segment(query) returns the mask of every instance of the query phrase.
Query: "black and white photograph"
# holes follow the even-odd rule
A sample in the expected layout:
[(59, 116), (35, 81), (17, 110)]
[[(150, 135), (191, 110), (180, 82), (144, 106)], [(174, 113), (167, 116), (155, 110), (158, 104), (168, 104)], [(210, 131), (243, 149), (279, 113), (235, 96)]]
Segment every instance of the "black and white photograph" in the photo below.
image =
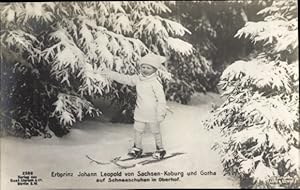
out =
[(0, 2), (0, 93), (1, 97), (0, 106), (0, 190), (75, 189), (148, 189), (185, 188), (282, 189), (300, 189), (299, 61), (298, 0), (201, 0), (197, 1), (57, 1), (35, 2)]

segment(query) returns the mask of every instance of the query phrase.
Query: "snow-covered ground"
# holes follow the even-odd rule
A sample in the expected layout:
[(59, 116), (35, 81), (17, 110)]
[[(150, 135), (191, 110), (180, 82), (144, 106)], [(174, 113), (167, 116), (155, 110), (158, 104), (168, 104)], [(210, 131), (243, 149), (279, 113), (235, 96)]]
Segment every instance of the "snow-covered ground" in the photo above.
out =
[[(222, 167), (218, 153), (210, 149), (214, 141), (219, 138), (219, 133), (215, 130), (211, 131), (207, 131), (202, 124), (211, 109), (211, 103), (220, 104), (222, 101), (217, 94), (209, 94), (205, 95), (199, 94), (193, 98), (190, 105), (183, 105), (169, 102), (168, 104), (172, 111), (162, 124), (162, 133), (165, 146), (168, 152), (185, 152), (185, 154), (156, 163), (127, 169), (121, 169), (112, 164), (108, 165), (98, 165), (89, 161), (86, 157), (87, 155), (98, 160), (107, 161), (117, 156), (123, 155), (127, 153), (128, 149), (132, 144), (132, 125), (124, 124), (118, 124), (93, 120), (81, 122), (76, 124), (69, 134), (62, 138), (55, 137), (48, 139), (44, 139), (40, 137), (26, 140), (12, 137), (1, 138), (1, 190), (23, 189), (24, 186), (17, 186), (15, 182), (10, 182), (11, 179), (15, 179), (25, 171), (32, 171), (34, 175), (41, 179), (37, 186), (26, 186), (25, 189), (49, 189), (53, 188), (68, 189), (72, 188), (83, 189), (99, 188), (103, 189), (112, 188), (180, 188), (207, 188), (220, 187), (227, 188), (229, 187), (238, 188), (238, 180), (228, 176), (223, 176), (222, 171)], [(103, 179), (100, 173), (122, 172), (123, 178), (133, 179), (142, 177), (137, 175), (147, 171), (151, 172), (161, 172), (160, 177), (143, 177), (148, 179), (157, 178), (157, 182), (107, 182), (108, 178), (103, 182), (96, 182), (97, 179)], [(150, 133), (146, 133), (143, 140), (144, 151), (150, 151), (154, 150), (154, 139)], [(179, 181), (171, 181), (159, 182), (159, 178), (169, 178), (173, 176), (165, 176), (163, 172), (170, 173), (174, 173), (174, 178), (179, 177)], [(51, 177), (52, 172), (69, 173), (73, 173), (73, 177)], [(78, 172), (95, 172), (98, 176), (88, 177), (77, 177)], [(134, 176), (128, 177), (124, 176), (126, 172), (133, 172)], [(184, 177), (175, 176), (176, 172), (184, 172)], [(187, 176), (187, 172), (197, 172), (197, 175)]]

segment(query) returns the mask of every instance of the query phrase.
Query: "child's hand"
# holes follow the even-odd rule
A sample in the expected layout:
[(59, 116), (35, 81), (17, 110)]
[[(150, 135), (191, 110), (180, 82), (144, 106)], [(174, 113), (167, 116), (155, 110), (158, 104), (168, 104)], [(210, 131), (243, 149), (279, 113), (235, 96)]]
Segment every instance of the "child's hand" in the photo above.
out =
[(162, 114), (164, 115), (159, 116), (157, 120), (158, 120), (159, 123), (163, 121), (165, 118), (167, 114)]

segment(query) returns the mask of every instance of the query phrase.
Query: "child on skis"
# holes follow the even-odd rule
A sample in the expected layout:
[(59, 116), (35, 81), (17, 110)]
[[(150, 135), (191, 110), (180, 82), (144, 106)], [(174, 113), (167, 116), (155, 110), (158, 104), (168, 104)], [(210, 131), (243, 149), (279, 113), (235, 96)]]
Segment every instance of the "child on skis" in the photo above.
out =
[(164, 119), (166, 115), (166, 101), (165, 96), (161, 82), (157, 74), (157, 69), (160, 67), (161, 63), (165, 62), (167, 58), (151, 53), (150, 53), (141, 58), (140, 65), (140, 75), (126, 75), (120, 74), (116, 72), (110, 71), (104, 73), (108, 79), (114, 80), (120, 83), (125, 84), (132, 86), (136, 86), (137, 97), (135, 110), (134, 113), (134, 145), (128, 153), (128, 155), (133, 157), (137, 157), (141, 156), (143, 151), (142, 142), (142, 137), (146, 127), (149, 126), (154, 136), (157, 150), (154, 152), (152, 156), (157, 159), (163, 158), (166, 152), (163, 146), (162, 138), (160, 130), (160, 124)]

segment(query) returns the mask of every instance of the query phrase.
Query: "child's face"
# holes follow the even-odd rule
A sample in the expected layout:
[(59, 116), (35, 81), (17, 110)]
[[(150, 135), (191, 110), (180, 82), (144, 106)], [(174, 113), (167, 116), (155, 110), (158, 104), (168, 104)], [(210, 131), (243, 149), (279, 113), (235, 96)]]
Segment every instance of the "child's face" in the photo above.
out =
[(141, 73), (145, 76), (148, 76), (156, 72), (156, 68), (155, 68), (150, 65), (146, 64), (142, 64), (140, 68)]

